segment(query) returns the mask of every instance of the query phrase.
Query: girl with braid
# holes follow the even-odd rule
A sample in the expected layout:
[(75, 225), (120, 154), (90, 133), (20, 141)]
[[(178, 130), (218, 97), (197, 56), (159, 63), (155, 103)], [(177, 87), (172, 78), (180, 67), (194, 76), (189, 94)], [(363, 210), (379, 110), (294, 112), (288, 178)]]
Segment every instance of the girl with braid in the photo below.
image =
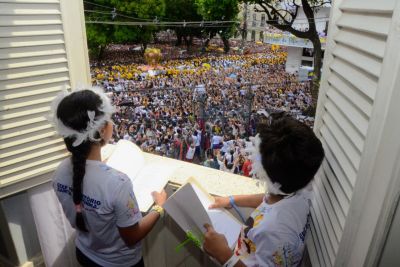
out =
[(142, 218), (133, 190), (132, 182), (126, 175), (113, 169), (101, 161), (101, 147), (110, 140), (113, 130), (113, 125), (111, 118), (114, 108), (106, 95), (99, 88), (91, 88), (70, 93), (64, 92), (53, 101), (52, 113), (52, 121), (59, 135), (63, 136), (67, 149), (71, 153), (70, 157), (61, 162), (54, 175), (53, 180), (54, 189), (66, 216), (72, 227), (77, 230), (76, 243), (76, 256), (79, 263), (83, 266), (105, 266), (110, 267), (143, 266), (142, 254), (140, 241), (149, 233), (163, 212), (161, 207), (166, 199), (165, 191), (160, 193), (154, 192), (153, 197), (156, 204), (146, 216)]

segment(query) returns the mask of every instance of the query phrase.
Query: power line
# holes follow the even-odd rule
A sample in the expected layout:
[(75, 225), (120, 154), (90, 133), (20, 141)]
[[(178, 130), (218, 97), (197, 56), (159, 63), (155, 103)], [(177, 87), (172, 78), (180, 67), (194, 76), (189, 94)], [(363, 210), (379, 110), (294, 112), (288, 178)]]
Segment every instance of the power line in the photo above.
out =
[[(107, 12), (111, 15), (115, 14), (119, 16), (128, 18), (136, 20), (151, 21), (152, 21), (152, 19), (148, 19), (135, 17), (131, 16), (124, 15), (117, 13), (117, 11), (123, 13), (127, 14), (125, 13), (127, 12), (122, 12), (118, 10), (114, 7), (111, 7), (102, 5), (87, 1), (82, 1), (85, 3), (96, 6), (109, 9), (112, 11)], [(89, 12), (94, 10), (85, 10), (85, 12)], [(102, 13), (105, 14), (107, 13)], [(105, 12), (104, 10), (103, 12)]]
[[(85, 3), (100, 7), (109, 9), (114, 10), (115, 13), (117, 11), (120, 12), (122, 11), (115, 10), (117, 9), (115, 7), (111, 7), (98, 4), (90, 2), (91, 1), (82, 1)], [(122, 15), (118, 13), (117, 15), (123, 17), (129, 18), (137, 20), (149, 21), (153, 21), (153, 19), (148, 19), (135, 17), (124, 15)], [(161, 18), (168, 19), (167, 17), (163, 17)], [(129, 14), (126, 12), (122, 12), (122, 13)], [(158, 19), (157, 16), (156, 19)]]
[(88, 1), (82, 1), (85, 3), (100, 7), (111, 9), (113, 10), (115, 8), (111, 7), (102, 5)]
[[(310, 18), (310, 20), (315, 20), (313, 21), (322, 20), (329, 20), (329, 17), (321, 17), (317, 18)], [(308, 21), (308, 18), (295, 18), (294, 21), (300, 21), (298, 20), (304, 21)], [(277, 20), (265, 20), (259, 19), (261, 20), (255, 19), (257, 20), (250, 20), (253, 21), (263, 21), (268, 22), (272, 21), (273, 22)]]
[[(145, 22), (138, 22), (134, 21), (131, 23), (136, 23), (149, 24), (153, 23), (160, 24), (181, 24), (185, 25), (192, 24), (203, 24), (201, 25), (208, 24), (216, 24), (233, 23), (237, 23), (240, 21), (234, 20), (229, 20), (223, 21), (223, 20), (197, 21), (163, 21), (161, 22), (156, 19), (152, 20), (149, 20)], [(93, 10), (85, 10), (83, 11), (93, 13), (108, 14), (112, 15), (112, 12), (108, 12)], [(124, 17), (130, 18), (132, 18), (128, 16), (126, 16)]]
[(112, 12), (105, 11), (91, 10), (84, 10), (84, 12), (94, 13), (101, 14), (112, 15)]
[[(236, 21), (187, 21), (165, 21), (161, 22), (157, 21), (146, 22), (132, 21), (93, 21), (89, 19), (90, 20), (86, 20), (86, 23), (91, 24), (109, 24), (114, 25), (137, 26), (172, 26), (195, 27), (225, 27), (229, 26), (229, 28), (232, 24), (239, 23)], [(228, 24), (230, 25), (225, 25)]]
[[(137, 22), (125, 22), (105, 21), (86, 21), (87, 24), (103, 24), (112, 25), (131, 26), (137, 26), (141, 27), (146, 26), (155, 26), (174, 27), (183, 27), (182, 24), (156, 24), (152, 23), (152, 24)], [(191, 25), (187, 25), (184, 27), (189, 28), (219, 28), (232, 27), (232, 25), (207, 25), (203, 26), (192, 24)]]
[[(165, 26), (173, 25), (192, 26), (190, 25), (197, 26), (210, 26), (210, 25), (219, 27), (213, 24), (239, 23), (241, 22), (236, 20), (224, 21), (220, 21), (218, 20), (212, 21), (163, 21), (161, 22), (156, 19), (155, 20), (139, 21), (131, 21), (133, 22), (125, 21), (121, 22), (115, 21), (113, 23), (109, 23), (106, 21), (102, 21), (106, 24), (111, 24), (131, 26), (139, 25), (140, 26), (156, 25)], [(93, 10), (85, 10), (85, 12), (104, 14), (108, 14), (112, 15), (112, 12), (108, 12)], [(303, 23), (299, 22), (300, 19), (295, 21), (292, 25), (306, 24), (308, 23)], [(266, 23), (265, 26), (270, 25), (284, 25), (286, 24), (272, 23)], [(137, 19), (129, 16), (121, 15), (117, 14), (117, 15), (128, 18)], [(87, 23), (100, 23), (101, 21), (94, 22), (89, 20)], [(273, 20), (268, 20), (265, 22), (272, 21)], [(259, 27), (264, 27), (263, 25)], [(322, 19), (324, 18), (319, 18)], [(255, 27), (257, 26), (252, 26)]]
[[(230, 27), (234, 24), (239, 23), (236, 21), (211, 21), (207, 23), (205, 22), (157, 22), (151, 21), (153, 22), (127, 21), (102, 21), (86, 20), (86, 24), (106, 24), (111, 25), (134, 26), (158, 26), (171, 27), (204, 28), (217, 28)], [(279, 25), (283, 25), (285, 24), (268, 23), (269, 26)], [(303, 23), (294, 23), (291, 25), (306, 25)], [(264, 29), (267, 30), (267, 28)]]
[[(112, 11), (109, 11), (85, 10), (85, 12), (101, 14), (107, 15), (111, 15), (113, 19), (118, 16), (138, 21), (132, 23), (120, 22), (116, 22), (100, 21), (96, 19), (95, 21), (90, 20), (85, 23), (92, 24), (110, 24), (114, 25), (137, 26), (155, 26), (176, 27), (180, 26), (187, 27), (191, 27), (210, 28), (227, 27), (231, 27), (231, 25), (227, 26), (219, 25), (213, 25), (215, 24), (236, 23), (240, 23), (240, 21), (197, 21), (169, 22), (167, 21), (163, 22), (159, 22), (157, 17), (153, 20), (124, 15), (117, 13), (116, 7), (111, 7), (87, 1), (82, 1), (85, 3), (96, 6), (109, 9)], [(306, 18), (300, 19), (296, 19), (291, 25), (304, 25), (314, 23), (318, 20), (330, 21), (328, 17), (310, 19), (315, 21), (310, 21)], [(267, 25), (259, 27), (265, 27), (268, 25), (272, 26), (277, 25), (284, 25), (286, 24), (274, 23), (268, 23), (276, 20), (265, 20)], [(252, 20), (252, 23), (260, 21), (262, 22), (264, 20)], [(301, 23), (298, 21), (306, 21), (306, 23)], [(257, 27), (256, 25), (251, 27)]]

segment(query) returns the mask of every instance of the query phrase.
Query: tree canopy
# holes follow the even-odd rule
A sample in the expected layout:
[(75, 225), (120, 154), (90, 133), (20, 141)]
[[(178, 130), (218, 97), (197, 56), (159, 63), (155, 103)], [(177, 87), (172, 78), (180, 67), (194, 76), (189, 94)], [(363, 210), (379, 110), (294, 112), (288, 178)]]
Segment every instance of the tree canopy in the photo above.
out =
[[(164, 20), (173, 21), (202, 21), (203, 17), (198, 13), (197, 7), (194, 0), (165, 0), (166, 8), (166, 14)], [(184, 39), (187, 46), (191, 45), (193, 37), (202, 37), (203, 31), (203, 27), (189, 27), (182, 26), (170, 28), (175, 31), (177, 38), (177, 45), (180, 45)]]
[(93, 22), (86, 24), (87, 37), (89, 49), (98, 56), (100, 57), (105, 46), (110, 43), (128, 43), (133, 42), (142, 44), (144, 49), (150, 41), (153, 35), (159, 28), (153, 25), (140, 26), (140, 25), (134, 27), (123, 25), (114, 25), (100, 22), (118, 21), (122, 22), (127, 21), (152, 21), (165, 15), (165, 0), (145, 0), (133, 1), (113, 0), (109, 1), (105, 0), (91, 0), (85, 2), (86, 20)]
[[(202, 16), (204, 20), (213, 21), (236, 21), (239, 11), (239, 0), (195, 0), (198, 10), (199, 14)], [(205, 29), (208, 35), (209, 39), (213, 38), (216, 34), (220, 35), (220, 36), (224, 43), (224, 48), (225, 52), (229, 52), (229, 38), (233, 36), (237, 28), (237, 23), (231, 23), (216, 24)]]
[[(136, 18), (138, 20), (142, 20), (155, 21), (159, 18), (165, 14), (165, 2), (162, 0), (145, 0), (133, 1), (111, 0), (111, 4), (119, 11), (127, 14), (132, 14), (130, 17)], [(157, 31), (157, 26), (140, 26), (136, 27), (120, 25), (116, 25), (114, 35), (116, 42), (123, 43), (130, 42), (134, 42), (141, 43), (145, 45), (150, 42), (152, 37), (153, 33)], [(126, 17), (121, 17), (121, 19), (128, 20), (133, 20)]]
[[(113, 25), (99, 24), (86, 24), (86, 31), (87, 39), (89, 50), (91, 54), (97, 57), (101, 57), (102, 52), (105, 46), (110, 43), (114, 41), (113, 35), (114, 29)], [(86, 20), (110, 20), (112, 16), (111, 10), (104, 12), (99, 10), (100, 5), (106, 4), (108, 2), (104, 0), (92, 0), (93, 4), (85, 3), (84, 7), (86, 12)]]
[[(174, 30), (177, 36), (177, 45), (181, 44), (182, 40), (190, 47), (193, 37), (205, 37), (209, 40), (218, 34), (222, 38), (226, 53), (229, 49), (229, 39), (234, 33), (237, 26), (235, 22), (239, 11), (238, 0), (138, 0), (134, 1), (116, 0), (91, 0), (89, 1), (84, 1), (86, 18), (89, 22), (87, 24), (87, 36), (89, 49), (97, 54), (101, 57), (102, 50), (108, 43), (141, 43), (144, 49), (154, 36), (157, 31), (169, 28)], [(150, 22), (161, 22), (159, 21), (178, 22), (182, 23), (181, 25), (157, 26)], [(120, 25), (125, 22), (143, 22), (143, 25)], [(184, 21), (193, 22), (199, 22), (196, 25), (186, 26)], [(211, 23), (203, 24), (202, 21), (218, 21), (215, 23)], [(231, 21), (228, 23), (224, 23), (219, 21)]]

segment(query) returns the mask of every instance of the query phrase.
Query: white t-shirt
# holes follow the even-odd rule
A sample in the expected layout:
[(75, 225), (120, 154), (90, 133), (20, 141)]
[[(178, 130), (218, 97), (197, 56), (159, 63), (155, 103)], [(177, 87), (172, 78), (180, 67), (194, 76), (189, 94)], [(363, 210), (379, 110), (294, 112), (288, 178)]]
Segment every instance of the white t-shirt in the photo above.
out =
[(202, 135), (202, 131), (201, 130), (197, 130), (197, 135), (198, 139), (196, 143), (196, 146), (200, 146), (201, 145)]
[(233, 164), (234, 158), (232, 154), (228, 153), (226, 154), (225, 155), (226, 163), (229, 164)]
[(301, 261), (303, 255), (305, 235), (308, 227), (308, 222), (309, 206), (306, 198), (299, 194), (293, 196), (270, 205), (263, 201), (251, 215), (242, 230), (235, 249), (235, 253), (243, 262), (247, 267), (256, 266), (264, 266), (268, 267), (273, 266), (298, 266)]
[(235, 141), (231, 140), (228, 140), (230, 141), (223, 142), (223, 147), (222, 145), (221, 152), (223, 152), (228, 153), (230, 149), (234, 147), (234, 143), (233, 142)]
[[(133, 191), (133, 187), (130, 179), (124, 174), (113, 169), (100, 161), (87, 160), (82, 193), (83, 214), (88, 232), (77, 231), (77, 236), (75, 242), (76, 246), (90, 259), (100, 265), (112, 267), (122, 267), (135, 265), (142, 258), (142, 250), (140, 242), (132, 247), (127, 247), (120, 235), (117, 227), (126, 227), (131, 226), (139, 222), (142, 217)], [(73, 173), (71, 159), (67, 157), (58, 167), (53, 178), (53, 186), (57, 196), (63, 208), (64, 212), (72, 227), (75, 227), (75, 219), (76, 215), (75, 206), (73, 202), (72, 177)]]
[(192, 135), (193, 142), (195, 145), (196, 146), (200, 146), (201, 142), (201, 135), (199, 134), (196, 135), (198, 136)]
[(222, 152), (226, 153), (228, 151), (229, 147), (229, 146), (228, 142), (226, 142), (224, 141), (222, 146), (220, 150)]
[(216, 135), (215, 134), (212, 138), (212, 143), (213, 145), (217, 145), (221, 143), (223, 140), (222, 136)]

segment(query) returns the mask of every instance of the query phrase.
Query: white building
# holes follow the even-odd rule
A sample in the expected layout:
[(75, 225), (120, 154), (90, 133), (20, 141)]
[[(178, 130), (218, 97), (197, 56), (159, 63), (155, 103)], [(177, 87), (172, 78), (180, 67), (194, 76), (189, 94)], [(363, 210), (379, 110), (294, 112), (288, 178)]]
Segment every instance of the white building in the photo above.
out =
[[(287, 46), (288, 50), (288, 55), (286, 65), (286, 71), (293, 73), (298, 71), (303, 68), (307, 70), (312, 70), (313, 68), (314, 62), (312, 50), (313, 46), (311, 42), (307, 40), (298, 38), (288, 33), (280, 31), (267, 23), (268, 18), (266, 13), (257, 11), (255, 10), (262, 10), (262, 8), (254, 4), (249, 4), (247, 7), (242, 9), (242, 16), (244, 15), (245, 9), (247, 9), (246, 17), (247, 25), (247, 41), (259, 42)], [(317, 32), (321, 34), (322, 49), (325, 49), (326, 38), (325, 37), (327, 30), (331, 6), (328, 4), (317, 9), (314, 15), (316, 24)], [(300, 30), (308, 28), (308, 22), (306, 17), (302, 8), (300, 8), (295, 20), (294, 19), (293, 27)]]
[[(400, 26), (400, 2), (395, 0), (335, 0), (331, 9), (329, 30), (315, 126), (315, 131), (322, 141), (326, 152), (326, 158), (313, 186), (314, 192), (311, 214), (311, 230), (307, 236), (307, 250), (311, 266), (400, 266), (400, 210), (399, 206), (400, 186), (400, 126), (398, 119), (400, 112), (400, 91), (397, 87), (400, 79)], [(51, 194), (49, 181), (51, 173), (60, 160), (66, 156), (62, 142), (50, 127), (45, 118), (52, 98), (66, 85), (74, 87), (78, 82), (89, 82), (89, 73), (82, 2), (77, 0), (0, 0), (0, 266), (29, 265), (35, 258), (40, 263), (42, 253), (48, 266), (75, 266), (73, 251), (68, 246), (73, 238), (73, 234), (64, 221), (61, 213), (49, 213), (49, 209), (57, 209), (57, 202)], [(177, 266), (183, 262), (189, 266), (210, 266), (200, 251), (189, 250), (181, 255), (170, 253), (165, 250), (180, 241), (171, 228), (160, 226), (155, 232), (166, 231), (153, 247), (145, 246), (145, 260), (148, 266)], [(243, 181), (240, 177), (220, 176), (221, 186), (208, 188), (214, 194), (229, 194), (235, 192), (222, 190), (235, 182)], [(184, 177), (202, 172), (201, 167), (194, 169), (181, 164), (180, 175)], [(63, 248), (57, 253), (48, 252), (52, 245), (54, 249)], [(43, 229), (43, 221), (52, 222), (47, 229)], [(256, 192), (257, 188), (247, 183), (246, 187)], [(179, 184), (184, 180), (175, 180)]]

